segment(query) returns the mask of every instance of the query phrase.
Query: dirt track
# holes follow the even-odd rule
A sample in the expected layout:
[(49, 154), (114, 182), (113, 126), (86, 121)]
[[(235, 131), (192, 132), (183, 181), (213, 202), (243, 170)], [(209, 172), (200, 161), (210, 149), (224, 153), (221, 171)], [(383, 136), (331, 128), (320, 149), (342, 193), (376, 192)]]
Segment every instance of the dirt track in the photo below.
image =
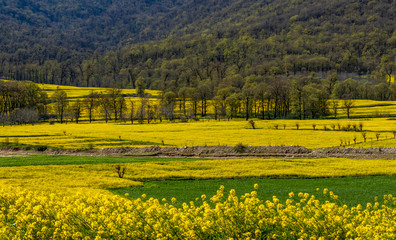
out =
[(101, 156), (158, 156), (181, 157), (202, 157), (225, 158), (257, 157), (264, 158), (270, 158), (274, 157), (283, 158), (294, 158), (292, 157), (309, 158), (338, 157), (351, 158), (374, 159), (378, 158), (387, 159), (396, 159), (396, 148), (367, 148), (363, 149), (349, 148), (331, 148), (315, 149), (311, 150), (303, 147), (287, 146), (261, 146), (257, 147), (247, 146), (239, 146), (235, 147), (227, 146), (212, 146), (180, 147), (165, 147), (154, 146), (150, 147), (139, 148), (131, 147), (112, 148), (98, 149), (80, 149), (58, 150), (47, 150), (43, 152), (5, 149), (0, 149), (0, 157), (17, 156), (32, 154), (47, 154), (52, 155), (56, 154), (63, 155)]

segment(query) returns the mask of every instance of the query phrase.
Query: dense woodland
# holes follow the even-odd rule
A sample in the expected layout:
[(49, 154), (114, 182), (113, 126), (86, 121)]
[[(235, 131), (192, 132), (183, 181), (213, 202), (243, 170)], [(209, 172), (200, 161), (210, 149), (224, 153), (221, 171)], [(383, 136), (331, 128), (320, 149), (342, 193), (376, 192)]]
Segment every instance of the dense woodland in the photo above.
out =
[[(396, 2), (391, 0), (327, 0), (323, 1), (303, 0), (246, 0), (219, 1), (209, 0), (137, 1), (115, 0), (87, 1), (1, 0), (0, 5), (0, 77), (17, 80), (29, 80), (34, 82), (67, 85), (124, 88), (155, 89), (164, 90), (163, 98), (192, 101), (193, 115), (205, 116), (208, 103), (214, 104), (215, 114), (234, 115), (236, 110), (247, 119), (251, 113), (266, 118), (292, 117), (299, 118), (312, 118), (329, 115), (329, 99), (357, 99), (396, 100), (396, 88), (389, 81), (396, 71)], [(261, 111), (257, 110), (255, 106), (261, 106)], [(244, 106), (238, 108), (236, 102)]]

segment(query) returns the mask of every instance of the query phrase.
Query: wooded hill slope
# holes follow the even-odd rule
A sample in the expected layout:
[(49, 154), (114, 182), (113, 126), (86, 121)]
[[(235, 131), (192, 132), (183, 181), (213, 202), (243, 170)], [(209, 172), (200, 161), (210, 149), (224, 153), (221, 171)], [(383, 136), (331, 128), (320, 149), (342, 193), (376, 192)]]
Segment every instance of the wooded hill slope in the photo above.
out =
[(241, 0), (134, 1), (118, 0), (82, 1), (67, 0), (63, 1), (45, 0), (32, 1), (26, 0), (1, 0), (0, 5), (0, 76), (10, 79), (21, 79), (39, 82), (84, 86), (101, 86), (134, 87), (138, 78), (148, 88), (175, 92), (184, 87), (196, 87), (205, 83), (212, 90), (222, 85), (230, 85), (241, 90), (247, 81), (259, 83), (276, 78), (286, 79), (292, 76), (309, 75), (314, 72), (326, 77), (330, 71), (337, 72), (341, 79), (351, 76), (364, 75), (376, 83), (389, 80), (395, 69), (396, 41), (395, 0), (327, 0), (323, 1), (303, 0), (279, 0), (275, 1)]

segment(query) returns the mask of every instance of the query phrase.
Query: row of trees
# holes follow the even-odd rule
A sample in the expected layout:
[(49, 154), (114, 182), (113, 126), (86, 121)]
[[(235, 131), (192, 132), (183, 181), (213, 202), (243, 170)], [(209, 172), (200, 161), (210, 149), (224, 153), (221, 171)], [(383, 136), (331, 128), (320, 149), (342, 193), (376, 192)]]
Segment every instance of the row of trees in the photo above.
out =
[[(90, 122), (99, 118), (108, 121), (129, 121), (139, 120), (139, 122), (165, 119), (172, 120), (178, 118), (182, 120), (203, 118), (226, 119), (241, 117), (246, 119), (253, 118), (269, 119), (282, 118), (294, 118), (298, 119), (317, 118), (328, 116), (337, 118), (341, 110), (349, 117), (353, 106), (353, 100), (362, 97), (384, 98), (391, 99), (396, 99), (396, 85), (383, 82), (376, 84), (359, 84), (354, 78), (339, 82), (338, 75), (334, 72), (324, 79), (314, 75), (295, 77), (289, 79), (277, 78), (262, 78), (255, 76), (237, 79), (219, 87), (212, 88), (210, 81), (204, 83), (195, 88), (191, 87), (183, 87), (178, 92), (170, 91), (163, 92), (159, 98), (150, 98), (144, 91), (144, 78), (139, 78), (136, 82), (139, 99), (126, 98), (121, 89), (114, 88), (101, 92), (92, 92), (81, 101), (79, 100), (69, 104), (65, 91), (57, 90), (52, 97), (58, 120), (62, 123), (65, 117), (71, 121), (78, 122), (84, 112)], [(239, 81), (245, 81), (241, 88), (234, 86)]]
[(67, 93), (63, 90), (57, 89), (52, 97), (53, 107), (53, 111), (59, 122), (72, 121), (79, 122), (83, 115), (90, 122), (98, 120), (103, 120), (107, 123), (109, 121), (125, 121), (130, 120), (132, 124), (137, 120), (142, 123), (146, 120), (149, 124), (151, 120), (161, 119), (164, 117), (170, 120), (174, 120), (174, 104), (176, 99), (176, 95), (170, 99), (169, 97), (169, 93), (163, 95), (161, 100), (154, 98), (149, 94), (145, 94), (143, 88), (138, 99), (122, 94), (122, 90), (117, 88), (112, 88), (102, 92), (97, 92), (93, 91), (81, 100), (70, 101), (67, 96)]
[(94, 121), (98, 110), (103, 114), (103, 118), (106, 122), (113, 119), (116, 121), (119, 119), (125, 119), (124, 117), (126, 105), (125, 97), (121, 94), (123, 90), (114, 88), (106, 91), (104, 93), (92, 92), (83, 99), (82, 101), (79, 99), (71, 103), (68, 99), (67, 94), (65, 91), (58, 88), (53, 95), (52, 98), (54, 105), (53, 107), (59, 122), (63, 123), (65, 119), (69, 119), (78, 123), (84, 111), (86, 111), (89, 122)]
[(247, 120), (252, 117), (264, 119), (285, 118), (295, 118), (299, 119), (316, 118), (327, 116), (338, 117), (338, 112), (341, 107), (349, 118), (354, 99), (376, 99), (381, 100), (396, 99), (396, 85), (380, 82), (376, 84), (364, 83), (360, 83), (356, 80), (350, 78), (343, 81), (339, 80), (337, 73), (334, 72), (326, 78), (321, 78), (314, 75), (283, 78), (278, 77), (270, 78), (261, 77), (252, 75), (244, 79), (245, 82), (238, 87), (239, 81), (242, 81), (242, 77), (234, 78), (222, 85), (212, 88), (210, 80), (200, 85), (196, 88), (183, 87), (177, 92), (167, 91), (163, 96), (173, 96), (179, 107), (178, 110), (184, 118), (189, 114), (197, 118), (197, 116), (204, 117), (208, 114), (208, 107), (214, 119), (223, 118), (243, 117)]
[(195, 87), (183, 87), (179, 89), (164, 91), (158, 98), (154, 98), (145, 92), (145, 78), (139, 77), (135, 82), (137, 93), (132, 96), (123, 94), (120, 88), (111, 88), (102, 92), (92, 92), (81, 99), (69, 99), (66, 92), (58, 88), (50, 97), (35, 84), (30, 82), (0, 81), (0, 118), (3, 125), (7, 123), (15, 124), (30, 123), (42, 119), (57, 118), (62, 124), (65, 120), (79, 122), (83, 117), (91, 122), (100, 119), (106, 121), (129, 121), (139, 120), (139, 122), (165, 119), (172, 120), (179, 118), (183, 120), (200, 118), (229, 119), (241, 116), (247, 120), (251, 117), (265, 119), (288, 118), (304, 119), (311, 118), (318, 118), (327, 116), (338, 117), (340, 108), (344, 109), (348, 117), (353, 106), (353, 99), (362, 99), (396, 100), (396, 85), (385, 82), (372, 83), (366, 82), (360, 82), (350, 78), (340, 82), (337, 72), (333, 72), (325, 78), (318, 77), (314, 74), (284, 77), (265, 77), (257, 75), (251, 75), (245, 78), (240, 75), (236, 75), (231, 78), (225, 78), (222, 84), (216, 86), (213, 81), (208, 80)]

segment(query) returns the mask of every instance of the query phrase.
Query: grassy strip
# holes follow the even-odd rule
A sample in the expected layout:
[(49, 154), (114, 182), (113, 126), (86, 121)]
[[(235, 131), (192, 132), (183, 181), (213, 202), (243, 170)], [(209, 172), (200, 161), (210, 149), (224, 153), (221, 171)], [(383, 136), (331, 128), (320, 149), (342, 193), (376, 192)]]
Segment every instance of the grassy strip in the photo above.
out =
[[(323, 198), (322, 189), (327, 188), (340, 196), (341, 201), (349, 206), (355, 206), (358, 204), (365, 204), (369, 202), (373, 202), (373, 197), (377, 196), (381, 199), (384, 194), (396, 194), (396, 177), (376, 176), (378, 177), (356, 177), (334, 178), (298, 179), (257, 179), (253, 178), (245, 179), (219, 180), (201, 180), (179, 181), (161, 181), (145, 182), (143, 187), (137, 187), (117, 189), (111, 189), (110, 191), (116, 194), (123, 195), (127, 193), (133, 198), (137, 198), (144, 194), (150, 197), (160, 199), (165, 198), (169, 201), (173, 196), (177, 199), (179, 203), (193, 201), (204, 193), (209, 198), (215, 194), (220, 185), (224, 185), (226, 190), (235, 189), (238, 196), (253, 190), (253, 184), (259, 183), (258, 195), (260, 199), (267, 200), (272, 200), (272, 196), (277, 196), (281, 201), (285, 201), (288, 197), (288, 192), (293, 192), (296, 194), (299, 192), (307, 192), (316, 196), (322, 201), (327, 200)], [(320, 192), (316, 192), (316, 188), (320, 188)]]
[(59, 155), (26, 155), (28, 156), (8, 157), (0, 157), (0, 167), (23, 166), (55, 165), (83, 165), (87, 164), (91, 165), (100, 164), (127, 163), (150, 162), (158, 162), (181, 161), (193, 161), (197, 159), (189, 158), (165, 157), (95, 157), (81, 156)]

